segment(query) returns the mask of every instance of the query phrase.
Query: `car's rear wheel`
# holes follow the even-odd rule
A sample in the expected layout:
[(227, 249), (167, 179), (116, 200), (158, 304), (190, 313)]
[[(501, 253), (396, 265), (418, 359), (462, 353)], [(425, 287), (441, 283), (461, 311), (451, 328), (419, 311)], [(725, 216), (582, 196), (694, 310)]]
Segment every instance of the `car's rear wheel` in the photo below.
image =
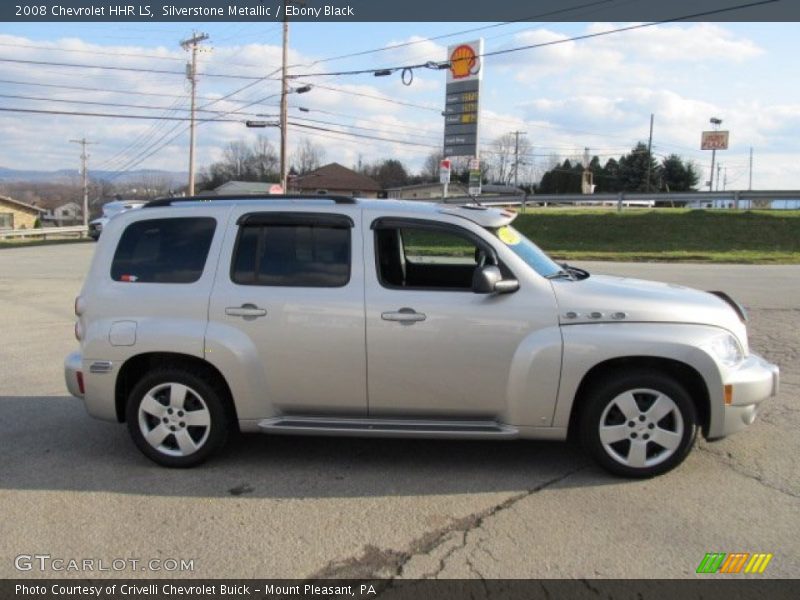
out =
[(146, 374), (132, 389), (126, 408), (126, 418), (129, 431), (137, 447), (149, 458), (160, 465), (170, 467), (191, 467), (203, 462), (224, 445), (229, 425), (221, 392), (210, 381), (182, 369), (163, 369)]
[(580, 429), (583, 445), (600, 465), (612, 473), (629, 477), (651, 477), (671, 470), (683, 461), (693, 446), (698, 431), (696, 410), (691, 398), (684, 388), (671, 377), (658, 373), (641, 372), (608, 378), (591, 390), (581, 417)]

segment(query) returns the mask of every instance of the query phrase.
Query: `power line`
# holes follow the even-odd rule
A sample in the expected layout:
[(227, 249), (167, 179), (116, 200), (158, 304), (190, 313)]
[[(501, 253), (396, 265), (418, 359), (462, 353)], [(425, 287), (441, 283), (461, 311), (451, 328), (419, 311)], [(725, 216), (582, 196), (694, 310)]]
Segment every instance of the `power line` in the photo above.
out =
[[(113, 164), (122, 164), (128, 160), (125, 155), (137, 151), (146, 144), (161, 130), (170, 122), (166, 121), (158, 121), (149, 125), (147, 129), (139, 134), (128, 144), (119, 150), (113, 155), (101, 163), (97, 168), (99, 169), (107, 167)], [(188, 102), (188, 97), (184, 97), (175, 100), (169, 110), (163, 113), (164, 117), (172, 114), (176, 114), (178, 110), (185, 110), (186, 103)]]
[[(249, 88), (258, 84), (266, 80), (278, 80), (271, 77), (281, 70), (281, 68), (277, 68), (265, 76), (258, 79), (235, 90), (202, 106), (201, 109), (212, 105), (222, 101), (227, 100), (233, 96), (238, 94)], [(235, 101), (246, 105), (242, 107), (238, 110), (251, 106), (256, 103), (245, 104), (248, 101)]]
[(174, 131), (176, 127), (181, 127), (178, 123), (177, 125), (163, 135), (138, 156), (133, 158), (120, 169), (117, 172), (114, 176), (110, 178), (110, 181), (114, 181), (120, 177), (121, 175), (137, 166), (156, 153), (177, 139), (188, 130), (188, 126), (186, 126), (165, 142), (148, 153), (147, 151), (157, 144), (167, 136)]
[[(593, 132), (582, 130), (567, 128), (556, 125), (547, 125), (531, 123), (522, 119), (507, 119), (500, 117), (496, 117), (482, 114), (481, 120), (486, 121), (500, 123), (506, 123), (517, 126), (522, 122), (527, 127), (560, 131), (585, 135), (608, 138), (625, 139), (629, 139), (628, 137), (614, 134)], [(441, 107), (437, 107), (409, 102), (397, 100), (391, 98), (349, 90), (339, 87), (321, 84), (315, 82), (311, 82), (314, 88), (324, 89), (338, 93), (359, 97), (376, 100), (387, 103), (425, 110), (441, 114)]]
[[(388, 128), (388, 131), (376, 131), (376, 127), (364, 127), (356, 125), (338, 123), (329, 121), (304, 117), (292, 117), (303, 121), (307, 121), (315, 124), (346, 128), (346, 130), (331, 130), (339, 133), (356, 135), (356, 133), (348, 130), (356, 130), (370, 132), (373, 138), (389, 142), (405, 142), (400, 140), (379, 137), (373, 134), (379, 133), (400, 134), (409, 134), (410, 130), (407, 129), (403, 130)], [(418, 140), (421, 145), (427, 147), (433, 147), (432, 144), (438, 146), (442, 136), (416, 132), (409, 136), (407, 141)], [(304, 124), (295, 122), (293, 124), (301, 127)], [(365, 134), (357, 134), (361, 136)]]
[[(125, 67), (105, 65), (99, 65), (30, 60), (20, 59), (0, 58), (0, 62), (7, 62), (25, 64), (66, 67), (69, 68), (86, 68), (119, 71), (138, 72), (177, 75), (185, 76), (185, 71), (175, 71), (160, 69), (137, 67)], [(237, 79), (252, 80), (263, 80), (263, 77), (253, 76), (216, 73), (202, 73), (206, 77), (211, 77)]]
[(374, 123), (379, 127), (368, 127), (328, 121), (306, 117), (295, 116), (295, 119), (317, 123), (370, 131), (374, 131), (378, 128), (392, 132), (401, 133), (407, 133), (414, 130), (417, 137), (431, 139), (440, 140), (441, 136), (434, 133), (419, 129), (413, 130), (407, 127), (403, 128), (393, 126), (373, 119), (363, 118), (335, 113), (328, 111), (315, 111), (313, 112), (320, 112), (346, 118), (356, 119), (366, 123)]
[(443, 110), (439, 107), (435, 107), (428, 105), (424, 105), (403, 101), (397, 100), (390, 98), (348, 90), (318, 83), (311, 83), (316, 88), (324, 89), (348, 95), (373, 99), (398, 105), (422, 109), (439, 113)]
[[(638, 24), (556, 40), (481, 53), (478, 57), (483, 58), (496, 56), (594, 38), (671, 23), (700, 18), (737, 10), (778, 2), (782, 0), (760, 0), (760, 1), (686, 15), (663, 20)], [(326, 77), (368, 74), (389, 74), (395, 72), (406, 72), (424, 68), (433, 69), (449, 68), (451, 61), (442, 61), (431, 60), (423, 63), (380, 68), (346, 70), (333, 72), (292, 74), (290, 78), (321, 77)], [(470, 57), (471, 61), (476, 57)]]
[[(0, 83), (5, 83), (19, 85), (64, 89), (69, 90), (99, 92), (130, 95), (147, 96), (173, 98), (182, 98), (186, 95), (151, 92), (145, 92), (134, 90), (115, 89), (80, 86), (34, 82), (15, 80), (0, 79)], [(198, 96), (198, 99), (215, 101), (219, 100), (212, 97), (204, 96)], [(241, 102), (239, 101), (230, 101), (233, 102)]]
[[(172, 106), (167, 107), (161, 106), (151, 106), (139, 104), (133, 104), (95, 101), (40, 97), (23, 95), (7, 94), (0, 94), (0, 98), (8, 98), (50, 102), (104, 106), (108, 106), (122, 108), (139, 108), (149, 110), (174, 110)], [(231, 111), (209, 110), (198, 107), (197, 112), (204, 112), (214, 114), (220, 114), (224, 115), (231, 114)], [(254, 116), (254, 113), (236, 113), (239, 114)], [(179, 110), (190, 110), (188, 108)]]
[(419, 147), (434, 148), (438, 148), (439, 145), (426, 144), (404, 140), (394, 139), (352, 132), (348, 132), (322, 127), (315, 125), (311, 125), (293, 122), (288, 122), (291, 126), (348, 136), (379, 141)]
[(0, 46), (18, 48), (32, 49), (50, 51), (78, 53), (97, 55), (102, 55), (118, 57), (130, 57), (152, 59), (178, 61), (182, 62), (182, 58), (147, 54), (118, 52), (111, 52), (99, 50), (75, 49), (47, 46), (29, 45), (16, 43), (0, 42)]
[[(151, 120), (183, 121), (187, 122), (191, 120), (190, 117), (168, 117), (152, 115), (125, 114), (119, 113), (98, 113), (75, 111), (64, 111), (37, 109), (28, 109), (13, 107), (0, 107), (0, 111), (9, 112), (54, 115), (83, 116), (113, 118), (123, 118)], [(199, 122), (241, 122), (241, 119), (207, 118), (196, 119)]]
[(572, 7), (564, 8), (518, 19), (485, 26), (476, 27), (455, 32), (410, 41), (374, 49), (361, 51), (327, 58), (318, 60), (305, 64), (293, 65), (293, 67), (313, 67), (314, 65), (321, 64), (337, 60), (367, 55), (382, 52), (390, 51), (423, 43), (500, 27), (523, 22), (527, 22), (542, 18), (604, 4), (615, 1), (616, 0), (599, 0)]

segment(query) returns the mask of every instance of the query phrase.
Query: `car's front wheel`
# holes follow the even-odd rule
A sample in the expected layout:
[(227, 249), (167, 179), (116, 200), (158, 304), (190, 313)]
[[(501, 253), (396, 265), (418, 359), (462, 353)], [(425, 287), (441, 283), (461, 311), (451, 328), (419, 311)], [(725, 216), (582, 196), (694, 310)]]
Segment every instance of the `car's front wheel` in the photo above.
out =
[(170, 467), (191, 467), (201, 463), (225, 444), (229, 426), (221, 391), (205, 379), (182, 369), (163, 369), (146, 374), (132, 390), (127, 403), (126, 416), (129, 431), (137, 447), (149, 458), (160, 465)]
[(698, 430), (696, 409), (691, 397), (677, 381), (665, 374), (641, 372), (609, 377), (591, 390), (581, 418), (580, 427), (581, 438), (585, 447), (598, 463), (610, 472), (627, 477), (651, 477), (671, 470), (683, 461), (693, 446)]

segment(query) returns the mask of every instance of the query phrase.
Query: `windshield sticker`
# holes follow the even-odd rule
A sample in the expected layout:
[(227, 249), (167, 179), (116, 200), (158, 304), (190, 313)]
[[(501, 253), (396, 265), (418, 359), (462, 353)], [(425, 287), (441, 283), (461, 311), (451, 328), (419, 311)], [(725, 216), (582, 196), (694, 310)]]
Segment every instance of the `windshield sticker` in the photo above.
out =
[(520, 243), (521, 239), (518, 233), (507, 226), (505, 226), (498, 229), (498, 234), (499, 239), (507, 245), (511, 246), (516, 245)]

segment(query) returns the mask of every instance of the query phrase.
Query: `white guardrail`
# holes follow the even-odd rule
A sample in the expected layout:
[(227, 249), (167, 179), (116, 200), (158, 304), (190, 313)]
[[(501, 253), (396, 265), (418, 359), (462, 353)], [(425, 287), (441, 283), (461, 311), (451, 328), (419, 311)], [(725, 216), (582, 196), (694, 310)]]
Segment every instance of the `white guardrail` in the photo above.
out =
[(71, 227), (49, 227), (41, 228), (0, 231), (0, 240), (37, 238), (46, 239), (49, 237), (85, 237), (89, 228), (85, 226), (73, 226)]

